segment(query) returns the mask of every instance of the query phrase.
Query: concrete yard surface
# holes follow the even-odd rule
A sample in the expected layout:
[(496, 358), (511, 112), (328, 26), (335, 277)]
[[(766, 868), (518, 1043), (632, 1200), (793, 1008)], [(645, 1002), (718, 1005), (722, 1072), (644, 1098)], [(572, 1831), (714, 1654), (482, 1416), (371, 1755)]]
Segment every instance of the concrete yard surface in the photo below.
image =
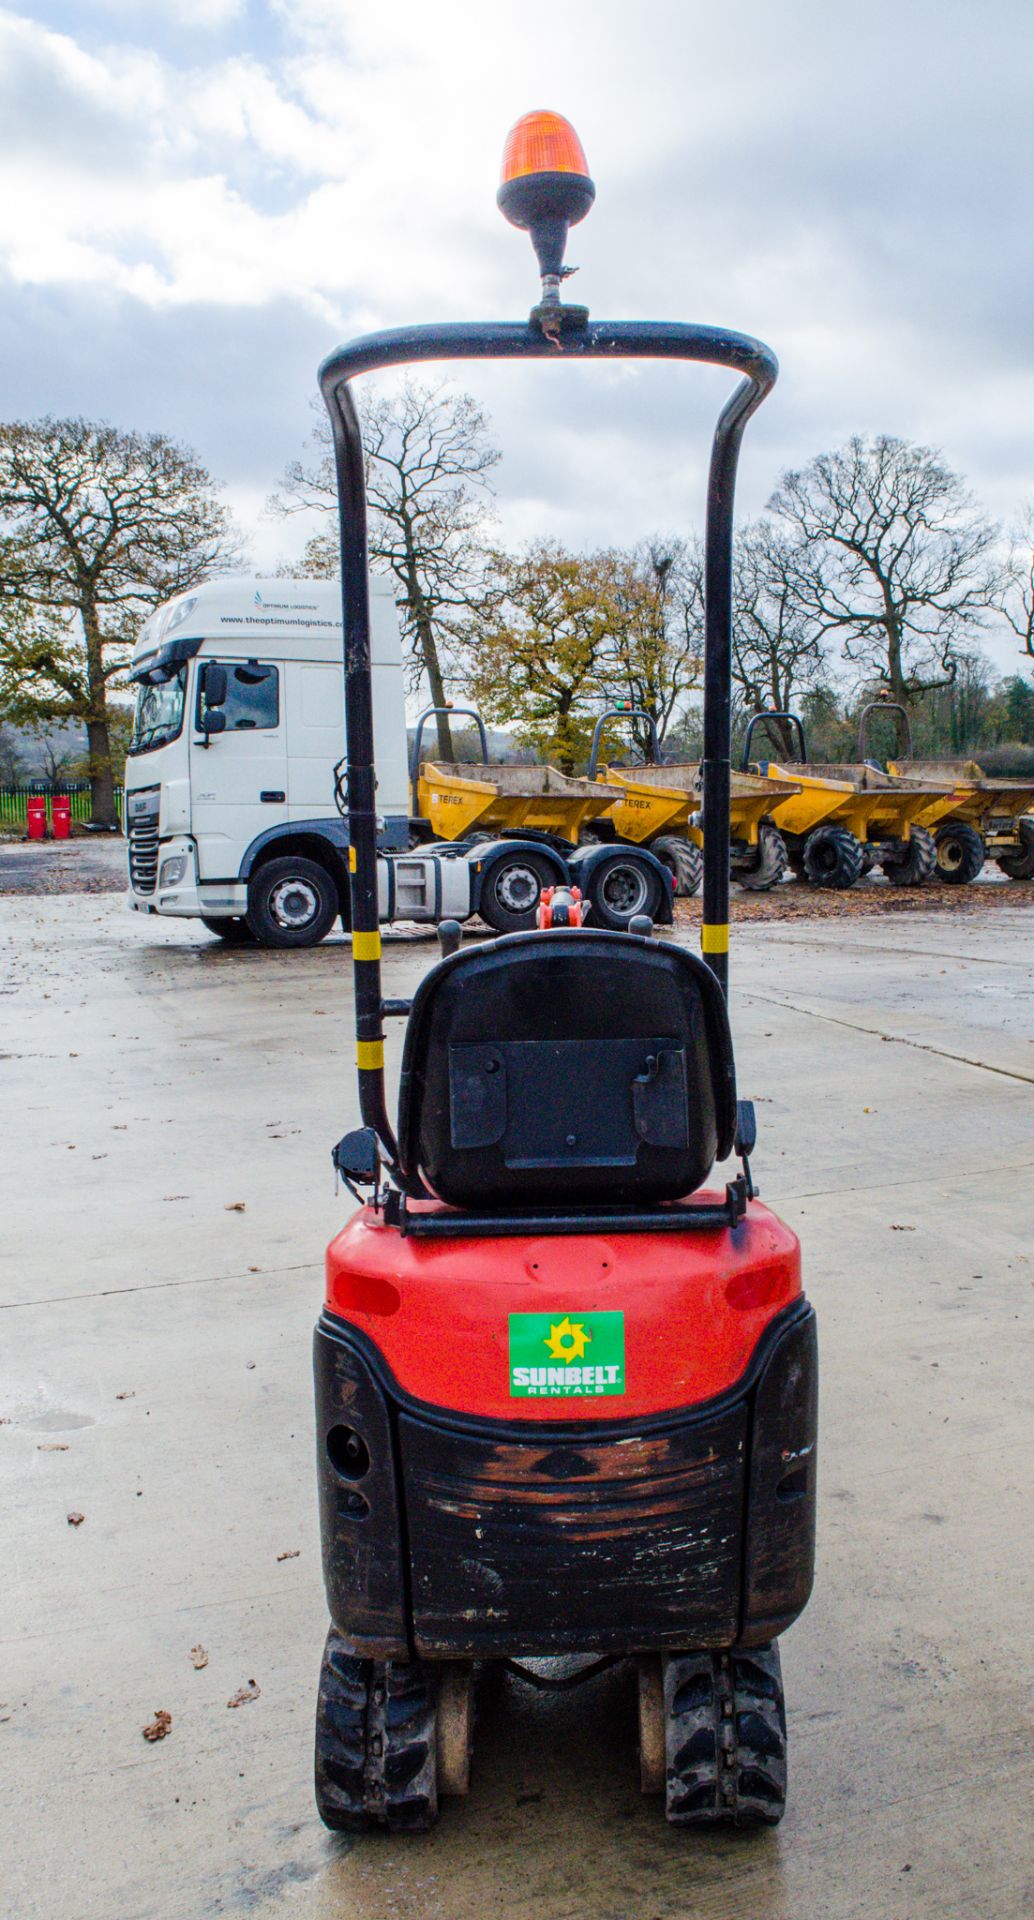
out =
[[(625, 1667), (553, 1697), (490, 1673), (482, 1686), (472, 1789), (426, 1838), (335, 1840), (318, 1823), (311, 1792), (312, 1714), (325, 1621), (316, 1514), (309, 1341), (321, 1300), (322, 1250), (352, 1204), (333, 1190), (329, 1147), (356, 1120), (349, 948), (342, 938), (300, 955), (222, 949), (198, 928), (132, 917), (116, 897), (13, 897), (0, 902), (3, 1268), (0, 1379), (0, 1911), (23, 1920), (187, 1920), (256, 1915), (314, 1920), (957, 1920), (1034, 1917), (1034, 1507), (1031, 1500), (1034, 1108), (1034, 911), (757, 925), (734, 930), (732, 1007), (741, 1093), (758, 1100), (757, 1181), (802, 1238), (807, 1289), (820, 1315), (819, 1565), (813, 1602), (783, 1644), (790, 1727), (790, 1807), (781, 1828), (758, 1835), (678, 1833), (638, 1790), (633, 1684)], [(409, 992), (437, 952), (431, 940), (394, 938), (387, 943), (386, 992)], [(165, 1739), (141, 1737), (159, 1708), (172, 1717)], [(393, 1022), (388, 1059), (397, 1068), (401, 1023)]]

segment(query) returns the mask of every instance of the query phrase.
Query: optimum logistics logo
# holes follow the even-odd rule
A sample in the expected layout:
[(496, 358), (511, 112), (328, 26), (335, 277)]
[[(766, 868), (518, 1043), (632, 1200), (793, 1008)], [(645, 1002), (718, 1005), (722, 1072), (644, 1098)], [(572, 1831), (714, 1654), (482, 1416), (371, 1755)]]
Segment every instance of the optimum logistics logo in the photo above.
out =
[(624, 1318), (622, 1311), (584, 1314), (510, 1314), (509, 1323), (510, 1397), (553, 1397), (622, 1395), (625, 1391)]

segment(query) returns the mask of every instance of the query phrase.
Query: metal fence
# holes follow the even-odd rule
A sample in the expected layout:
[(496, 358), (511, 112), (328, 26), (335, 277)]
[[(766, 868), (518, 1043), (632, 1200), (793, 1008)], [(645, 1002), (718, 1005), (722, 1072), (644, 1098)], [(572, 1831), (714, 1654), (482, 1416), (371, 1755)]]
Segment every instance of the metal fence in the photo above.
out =
[[(27, 804), (30, 799), (40, 797), (67, 796), (70, 802), (71, 820), (82, 824), (89, 823), (92, 817), (91, 790), (89, 781), (53, 782), (46, 779), (36, 779), (0, 787), (0, 826), (25, 826), (27, 822)], [(116, 785), (114, 792), (120, 825), (125, 829), (124, 798), (124, 786)]]

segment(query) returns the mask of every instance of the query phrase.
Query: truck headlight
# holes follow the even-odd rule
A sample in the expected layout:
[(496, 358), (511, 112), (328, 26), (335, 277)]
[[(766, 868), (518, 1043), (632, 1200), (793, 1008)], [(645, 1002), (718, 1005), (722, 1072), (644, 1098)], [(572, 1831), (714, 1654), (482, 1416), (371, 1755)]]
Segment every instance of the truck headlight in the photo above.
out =
[(187, 872), (188, 860), (187, 855), (176, 855), (166, 859), (161, 863), (158, 882), (159, 889), (175, 886), (181, 882)]

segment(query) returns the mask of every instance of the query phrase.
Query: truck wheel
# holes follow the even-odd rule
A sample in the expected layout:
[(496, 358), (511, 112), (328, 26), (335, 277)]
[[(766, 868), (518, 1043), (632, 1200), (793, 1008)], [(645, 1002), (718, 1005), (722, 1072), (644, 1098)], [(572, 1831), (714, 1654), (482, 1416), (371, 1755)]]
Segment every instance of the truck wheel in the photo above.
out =
[(787, 1764), (785, 1712), (778, 1645), (774, 1642), (752, 1651), (670, 1655), (663, 1659), (666, 1766), (666, 1817), (678, 1826), (712, 1825), (719, 1822), (745, 1827), (777, 1824), (785, 1811)]
[(1012, 879), (1019, 880), (1029, 880), (1034, 878), (1034, 819), (1025, 816), (1016, 821), (1022, 848), (1019, 852), (997, 855), (997, 864), (1002, 872)]
[(233, 946), (251, 944), (255, 938), (245, 919), (231, 916), (217, 917), (200, 916), (202, 925), (212, 934), (227, 945)]
[(883, 870), (890, 883), (897, 886), (920, 886), (927, 883), (936, 869), (937, 863), (937, 851), (932, 834), (924, 828), (913, 825), (902, 858), (882, 862)]
[(692, 897), (699, 891), (703, 870), (703, 857), (700, 849), (692, 842), (677, 835), (662, 835), (648, 843), (649, 849), (674, 876), (676, 897)]
[(767, 821), (760, 825), (756, 856), (752, 864), (746, 867), (740, 866), (733, 867), (733, 878), (746, 889), (756, 891), (769, 890), (783, 880), (789, 868), (789, 862), (785, 845), (779, 830)]
[(815, 829), (805, 843), (803, 857), (804, 873), (811, 885), (820, 888), (848, 889), (854, 885), (863, 870), (863, 849), (856, 836), (844, 828), (829, 826)]
[(479, 915), (497, 932), (505, 934), (534, 929), (542, 889), (555, 883), (557, 878), (553, 865), (541, 855), (519, 846), (514, 852), (499, 859), (485, 878), (478, 907)]
[(976, 879), (984, 866), (985, 852), (982, 838), (974, 828), (964, 823), (946, 825), (937, 832), (935, 839), (937, 876), (945, 883), (955, 885), (967, 884)]
[(660, 882), (641, 859), (631, 852), (617, 851), (595, 867), (587, 884), (592, 925), (616, 931), (626, 931), (631, 920), (641, 914), (655, 920), (660, 904)]
[(436, 1770), (436, 1686), (427, 1667), (418, 1661), (409, 1664), (373, 1662), (351, 1655), (341, 1637), (331, 1627), (325, 1644), (318, 1695), (315, 1748), (315, 1795), (320, 1818), (333, 1830), (353, 1832), (380, 1825), (394, 1832), (427, 1831), (439, 1815)]
[(248, 888), (247, 924), (260, 945), (279, 948), (302, 948), (318, 944), (331, 929), (341, 909), (336, 886), (327, 869), (311, 859), (296, 855), (271, 860), (252, 875)]

